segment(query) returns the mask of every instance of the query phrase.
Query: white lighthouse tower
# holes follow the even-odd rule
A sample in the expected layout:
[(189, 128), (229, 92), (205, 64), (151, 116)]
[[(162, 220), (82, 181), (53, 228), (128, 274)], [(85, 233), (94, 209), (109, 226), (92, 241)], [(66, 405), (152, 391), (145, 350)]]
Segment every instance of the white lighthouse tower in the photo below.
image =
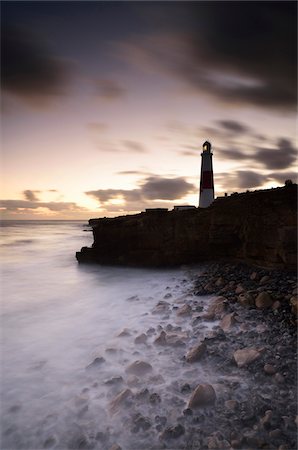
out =
[(211, 143), (207, 141), (203, 143), (203, 150), (201, 154), (202, 159), (201, 166), (200, 192), (199, 207), (204, 208), (208, 207), (214, 200), (214, 188), (213, 171), (212, 160)]

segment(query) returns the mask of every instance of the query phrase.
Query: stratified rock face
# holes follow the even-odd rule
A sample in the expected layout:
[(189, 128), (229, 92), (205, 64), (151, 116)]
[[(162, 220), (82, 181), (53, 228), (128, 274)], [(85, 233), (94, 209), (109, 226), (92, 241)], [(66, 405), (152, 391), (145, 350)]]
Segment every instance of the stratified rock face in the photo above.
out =
[(92, 248), (83, 247), (76, 255), (79, 262), (95, 262), (103, 264), (142, 266), (160, 266), (193, 263), (222, 258), (232, 258), (264, 266), (296, 269), (297, 259), (297, 185), (287, 187), (235, 195), (218, 199), (208, 208), (154, 213), (150, 212), (114, 218), (92, 219), (88, 222), (93, 227), (94, 241)]

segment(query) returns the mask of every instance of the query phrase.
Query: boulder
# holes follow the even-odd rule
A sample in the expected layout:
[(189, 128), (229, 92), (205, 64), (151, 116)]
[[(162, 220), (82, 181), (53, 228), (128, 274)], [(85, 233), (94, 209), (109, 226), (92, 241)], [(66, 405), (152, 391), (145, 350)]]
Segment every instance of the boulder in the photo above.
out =
[(215, 297), (211, 299), (211, 303), (208, 308), (207, 311), (207, 315), (214, 316), (221, 316), (225, 310), (226, 308), (226, 303), (227, 301), (225, 297), (221, 296), (217, 297)]
[(257, 297), (255, 300), (255, 304), (258, 309), (266, 309), (271, 307), (273, 303), (272, 299), (269, 293), (265, 292), (261, 292)]
[(216, 400), (216, 394), (214, 389), (212, 385), (208, 384), (199, 384), (195, 389), (190, 398), (188, 403), (188, 407), (192, 409), (198, 408), (214, 404)]
[(160, 335), (154, 340), (154, 344), (163, 346), (167, 345), (167, 335), (165, 331), (161, 331)]
[(106, 360), (102, 357), (96, 357), (93, 362), (86, 367), (87, 370), (94, 369), (96, 369), (100, 367), (105, 361)]
[(260, 357), (261, 353), (261, 352), (253, 348), (243, 348), (245, 349), (240, 349), (235, 351), (233, 356), (236, 363), (239, 368), (247, 366)]
[(152, 311), (152, 314), (156, 315), (159, 314), (164, 314), (169, 312), (170, 308), (170, 304), (168, 302), (164, 301), (159, 301)]
[(115, 414), (125, 403), (128, 400), (133, 397), (132, 391), (129, 389), (125, 389), (115, 396), (111, 401), (109, 405), (109, 411), (111, 414)]
[(270, 277), (267, 275), (264, 276), (260, 279), (259, 284), (262, 285), (266, 284), (270, 281)]
[(109, 450), (122, 450), (122, 446), (121, 448), (118, 444), (113, 444), (112, 447), (109, 448)]
[(138, 376), (142, 376), (152, 371), (152, 366), (148, 363), (144, 361), (137, 360), (128, 366), (125, 370), (128, 374), (132, 374)]
[(231, 327), (233, 325), (236, 323), (236, 319), (235, 318), (236, 314), (234, 312), (229, 314), (228, 314), (223, 317), (220, 322), (219, 325), (224, 331), (228, 331)]
[(274, 375), (276, 373), (276, 369), (270, 364), (265, 364), (263, 368), (264, 372), (269, 375)]
[(191, 314), (192, 310), (190, 306), (191, 305), (185, 304), (184, 305), (179, 308), (178, 307), (177, 314), (178, 316), (189, 315)]
[(244, 292), (245, 292), (245, 288), (240, 284), (238, 284), (235, 290), (235, 293), (238, 295)]
[(191, 349), (190, 350), (187, 354), (186, 357), (186, 361), (189, 363), (191, 363), (199, 361), (202, 357), (206, 351), (207, 347), (205, 343), (203, 342), (199, 344)]
[(251, 293), (247, 292), (242, 292), (238, 297), (238, 303), (242, 305), (243, 306), (250, 306), (254, 305), (254, 298)]
[(143, 333), (142, 334), (136, 337), (134, 341), (136, 345), (137, 344), (145, 344), (147, 340), (147, 335)]
[(255, 271), (250, 275), (250, 279), (253, 281), (258, 281), (259, 279), (259, 274)]

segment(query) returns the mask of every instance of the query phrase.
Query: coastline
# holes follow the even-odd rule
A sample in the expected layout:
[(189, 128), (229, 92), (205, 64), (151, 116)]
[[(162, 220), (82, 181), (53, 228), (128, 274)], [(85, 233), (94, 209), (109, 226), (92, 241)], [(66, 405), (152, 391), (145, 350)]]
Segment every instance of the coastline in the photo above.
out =
[[(194, 290), (177, 299), (169, 292), (156, 305), (150, 313), (160, 318), (158, 326), (145, 330), (134, 338), (136, 360), (125, 368), (125, 376), (115, 376), (106, 382), (111, 390), (107, 409), (112, 421), (122, 419), (122, 428), (125, 422), (126, 440), (122, 435), (123, 429), (113, 434), (104, 430), (96, 436), (104, 449), (111, 450), (172, 448), (178, 450), (201, 449), (268, 449), (291, 450), (297, 447), (296, 434), (297, 420), (296, 397), (297, 280), (294, 273), (261, 269), (241, 264), (225, 264), (211, 263), (201, 274), (193, 276)], [(161, 353), (173, 351), (176, 359), (188, 378), (177, 376), (177, 380), (165, 389), (167, 381), (160, 375), (152, 375), (156, 369), (146, 357), (146, 348), (151, 346)], [(99, 356), (88, 367), (95, 368), (105, 364), (105, 359)], [(120, 339), (130, 338), (132, 331), (127, 329), (118, 335)], [(92, 446), (92, 442), (85, 437), (82, 442)]]

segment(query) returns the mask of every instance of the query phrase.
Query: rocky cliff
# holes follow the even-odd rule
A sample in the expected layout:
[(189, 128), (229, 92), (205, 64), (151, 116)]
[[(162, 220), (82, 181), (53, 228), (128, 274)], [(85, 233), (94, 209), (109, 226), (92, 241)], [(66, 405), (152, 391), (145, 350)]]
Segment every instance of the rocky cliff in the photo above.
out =
[(194, 263), (222, 258), (240, 260), (263, 266), (296, 269), (297, 258), (297, 184), (281, 188), (237, 194), (217, 199), (209, 208), (178, 211), (143, 212), (139, 214), (114, 218), (90, 219), (89, 223), (93, 227), (94, 242), (91, 248), (83, 247), (76, 255), (79, 262), (93, 262), (104, 264), (143, 266), (158, 266)]

